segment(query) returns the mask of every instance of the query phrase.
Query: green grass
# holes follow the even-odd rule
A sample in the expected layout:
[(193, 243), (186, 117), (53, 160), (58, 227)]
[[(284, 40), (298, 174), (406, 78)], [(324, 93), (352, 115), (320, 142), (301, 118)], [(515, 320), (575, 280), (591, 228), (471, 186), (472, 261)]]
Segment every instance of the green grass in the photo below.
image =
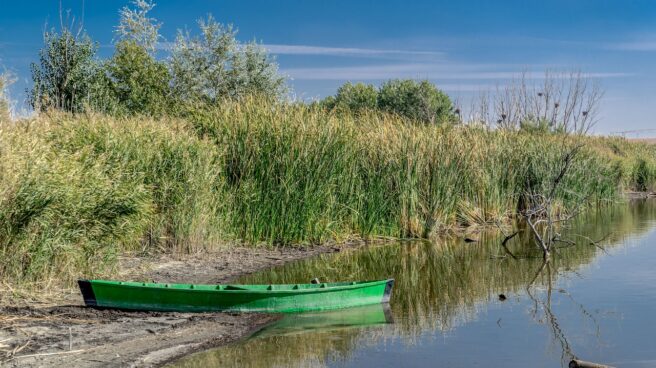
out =
[[(301, 105), (277, 105), (249, 101), (190, 111), (185, 119), (113, 118), (92, 115), (80, 116), (57, 115), (1, 126), (0, 140), (0, 278), (16, 281), (66, 280), (110, 272), (116, 256), (125, 250), (194, 252), (221, 242), (293, 245), (378, 236), (427, 237), (462, 227), (491, 223), (512, 217), (519, 205), (520, 194), (528, 188), (545, 188), (554, 176), (564, 153), (579, 140), (567, 136), (489, 130), (478, 127), (417, 125), (388, 115), (362, 113), (356, 116), (336, 114)], [(585, 146), (557, 195), (561, 208), (567, 208), (579, 195), (589, 196), (591, 205), (616, 200), (624, 190), (649, 190), (656, 187), (656, 147), (619, 138), (581, 138)]]

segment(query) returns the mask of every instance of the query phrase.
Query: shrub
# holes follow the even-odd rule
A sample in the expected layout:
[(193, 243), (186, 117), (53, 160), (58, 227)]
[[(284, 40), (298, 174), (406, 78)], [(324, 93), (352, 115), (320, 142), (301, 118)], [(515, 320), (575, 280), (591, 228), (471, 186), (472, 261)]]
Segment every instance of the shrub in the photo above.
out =
[(60, 33), (54, 30), (49, 31), (44, 34), (44, 46), (40, 51), (39, 63), (30, 65), (34, 85), (28, 93), (28, 101), (35, 110), (44, 111), (52, 108), (69, 112), (81, 112), (88, 106), (103, 111), (106, 103), (102, 98), (107, 96), (107, 81), (100, 63), (95, 58), (97, 47), (87, 35), (76, 36), (71, 29), (63, 28)]
[(111, 87), (115, 97), (118, 111), (124, 113), (134, 113), (154, 115), (160, 115), (168, 108), (169, 96), (169, 86), (170, 76), (166, 65), (157, 61), (142, 47), (132, 41), (121, 41), (116, 46), (115, 54), (106, 67), (111, 79)]
[(105, 71), (111, 87), (112, 99), (115, 103), (111, 111), (115, 113), (133, 114), (161, 115), (169, 106), (170, 84), (170, 77), (167, 65), (156, 60), (154, 54), (160, 37), (159, 29), (162, 25), (148, 15), (155, 5), (150, 1), (142, 0), (133, 0), (133, 8), (126, 6), (120, 10), (120, 21), (116, 31), (118, 39), (113, 57), (105, 65)]
[(384, 111), (392, 112), (419, 121), (426, 123), (439, 123), (453, 121), (454, 117), (453, 112), (453, 105), (448, 95), (441, 91), (434, 85), (428, 81), (400, 80), (390, 80), (382, 85), (378, 94), (378, 108)]
[(202, 102), (213, 104), (224, 99), (239, 99), (245, 96), (252, 95), (273, 99), (281, 98), (286, 91), (284, 78), (278, 74), (277, 64), (260, 45), (253, 43), (244, 45), (235, 39), (236, 33), (232, 26), (224, 26), (208, 16), (207, 20), (198, 20), (201, 36), (193, 36), (188, 32), (179, 31), (171, 53), (170, 65), (172, 78), (172, 93), (181, 103)]
[(360, 83), (352, 84), (348, 82), (338, 88), (334, 101), (334, 105), (335, 107), (348, 109), (352, 111), (369, 110), (374, 110), (377, 106), (378, 93), (376, 89), (373, 85)]

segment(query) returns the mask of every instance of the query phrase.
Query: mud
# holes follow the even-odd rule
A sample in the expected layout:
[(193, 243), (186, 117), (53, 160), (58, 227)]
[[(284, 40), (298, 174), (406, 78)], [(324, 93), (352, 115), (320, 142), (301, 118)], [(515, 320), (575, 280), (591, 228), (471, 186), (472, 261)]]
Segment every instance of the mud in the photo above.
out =
[[(157, 367), (193, 352), (230, 343), (248, 336), (279, 317), (275, 315), (252, 313), (171, 313), (106, 310), (87, 308), (76, 290), (71, 289), (37, 302), (40, 298), (14, 299), (0, 303), (0, 367)], [(237, 277), (276, 265), (325, 253), (337, 252), (357, 247), (361, 244), (348, 244), (339, 246), (321, 246), (309, 248), (292, 248), (270, 249), (235, 247), (184, 256), (160, 255), (147, 257), (123, 256), (120, 260), (117, 278), (124, 280), (181, 283), (219, 283), (231, 281)]]

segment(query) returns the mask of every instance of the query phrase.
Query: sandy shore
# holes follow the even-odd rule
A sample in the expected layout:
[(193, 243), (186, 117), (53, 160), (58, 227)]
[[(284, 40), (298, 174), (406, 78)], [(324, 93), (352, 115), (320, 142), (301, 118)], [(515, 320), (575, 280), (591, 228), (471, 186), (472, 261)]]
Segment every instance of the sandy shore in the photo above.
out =
[[(76, 290), (69, 291), (42, 304), (26, 304), (17, 299), (0, 306), (0, 366), (15, 367), (156, 367), (193, 352), (229, 343), (246, 337), (279, 317), (266, 314), (212, 313), (165, 313), (100, 310), (84, 307), (82, 299)], [(306, 249), (294, 248), (269, 249), (234, 247), (201, 254), (174, 257), (165, 255), (147, 258), (121, 257), (119, 279), (126, 280), (191, 283), (216, 283), (227, 282), (237, 277), (269, 267), (325, 253), (337, 252), (353, 248), (358, 245), (320, 246)]]

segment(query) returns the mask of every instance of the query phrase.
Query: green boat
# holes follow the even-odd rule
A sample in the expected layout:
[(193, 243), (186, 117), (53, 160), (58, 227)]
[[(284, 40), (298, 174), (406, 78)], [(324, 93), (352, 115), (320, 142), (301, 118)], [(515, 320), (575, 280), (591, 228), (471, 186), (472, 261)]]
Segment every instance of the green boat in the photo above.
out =
[(374, 281), (303, 284), (239, 285), (212, 285), (145, 283), (98, 280), (79, 280), (78, 283), (86, 305), (94, 307), (152, 311), (198, 312), (232, 311), (291, 313), (295, 312), (329, 310), (389, 302), (394, 279)]

